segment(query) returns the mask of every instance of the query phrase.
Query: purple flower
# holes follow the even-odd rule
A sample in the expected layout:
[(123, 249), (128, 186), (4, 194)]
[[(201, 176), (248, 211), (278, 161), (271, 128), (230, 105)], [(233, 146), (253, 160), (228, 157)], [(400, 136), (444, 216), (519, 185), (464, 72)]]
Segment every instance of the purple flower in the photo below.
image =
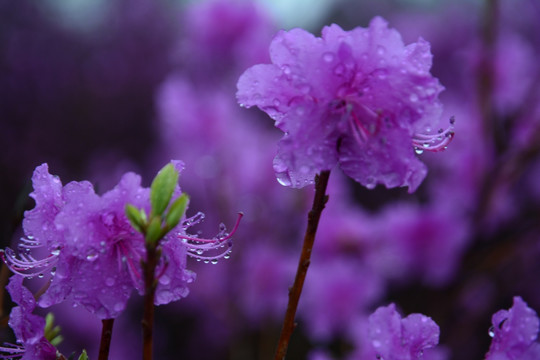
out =
[(362, 352), (365, 356), (360, 358), (367, 358), (391, 360), (406, 360), (421, 359), (425, 350), (433, 348), (438, 344), (439, 336), (439, 329), (435, 322), (430, 318), (421, 314), (412, 314), (403, 319), (396, 310), (394, 304), (384, 307), (380, 307), (369, 317), (365, 336), (370, 340), (361, 342), (366, 345)]
[[(69, 299), (76, 305), (81, 305), (101, 319), (115, 318), (123, 311), (133, 290), (144, 291), (140, 264), (146, 253), (143, 236), (134, 230), (125, 214), (125, 206), (129, 203), (150, 213), (150, 189), (141, 187), (141, 177), (130, 172), (124, 175), (117, 186), (100, 197), (89, 182), (72, 182), (62, 187), (60, 180), (49, 174), (47, 163), (36, 168), (33, 178), (34, 188), (32, 195), (36, 200), (36, 208), (26, 212), (23, 226), (27, 237), (20, 240), (18, 255), (8, 247), (2, 255), (12, 271), (25, 277), (42, 276), (49, 271), (51, 275), (50, 285), (39, 301), (40, 307), (47, 307)], [(202, 220), (205, 214), (198, 213), (193, 217), (185, 219), (160, 242), (162, 254), (156, 272), (158, 283), (156, 290), (155, 305), (165, 304), (187, 296), (188, 292), (187, 284), (194, 280), (195, 274), (186, 268), (186, 255), (213, 262), (229, 253), (231, 235), (223, 227), (218, 235), (211, 240), (186, 235), (186, 229)], [(45, 252), (45, 258), (38, 260), (32, 252), (39, 249)], [(174, 162), (177, 170), (182, 171), (182, 162)], [(176, 187), (175, 195), (180, 196), (180, 189)]]
[(18, 345), (7, 344), (3, 347), (0, 347), (0, 358), (12, 358), (22, 356), (21, 360), (33, 360), (37, 359), (44, 360), (52, 360), (56, 359), (56, 350), (44, 336), (45, 320), (41, 317), (32, 313), (36, 305), (34, 298), (31, 292), (23, 286), (23, 276), (14, 275), (10, 279), (10, 281), (6, 288), (10, 294), (13, 301), (19, 305), (13, 308), (10, 314), (9, 325), (13, 330), (17, 339)]
[(486, 360), (532, 360), (540, 358), (540, 344), (536, 342), (539, 329), (539, 320), (534, 310), (528, 307), (526, 303), (519, 297), (514, 297), (513, 302), (513, 306), (508, 310), (501, 310), (495, 313), (492, 318), (492, 326), (489, 332), (493, 339), (489, 351), (486, 355)]
[(331, 170), (337, 163), (346, 174), (369, 188), (374, 188), (378, 182), (388, 187), (408, 186), (410, 192), (415, 190), (426, 175), (426, 166), (415, 157), (415, 147), (420, 154), (423, 150), (438, 151), (444, 149), (453, 136), (452, 126), (446, 130), (433, 131), (440, 118), (442, 107), (437, 97), (443, 88), (429, 72), (432, 58), (429, 44), (421, 39), (405, 47), (398, 31), (389, 28), (384, 20), (377, 17), (372, 20), (368, 28), (356, 28), (348, 32), (335, 25), (323, 28), (321, 39), (301, 29), (279, 32), (270, 45), (271, 64), (259, 64), (248, 69), (239, 79), (237, 97), (240, 104), (247, 107), (256, 105), (276, 121), (275, 125), (285, 133), (274, 161), (274, 169), (281, 184), (298, 188), (313, 182), (314, 176), (322, 170)]

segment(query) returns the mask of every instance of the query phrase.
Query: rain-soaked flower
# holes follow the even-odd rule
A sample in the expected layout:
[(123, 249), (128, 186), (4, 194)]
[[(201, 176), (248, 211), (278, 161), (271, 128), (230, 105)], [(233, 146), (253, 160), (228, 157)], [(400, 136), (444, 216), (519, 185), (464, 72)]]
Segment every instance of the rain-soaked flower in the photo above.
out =
[(430, 318), (421, 314), (411, 314), (404, 318), (397, 312), (394, 304), (380, 307), (368, 318), (367, 323), (359, 334), (362, 338), (357, 340), (363, 345), (349, 358), (354, 359), (414, 360), (425, 359), (430, 359), (432, 354), (431, 352), (436, 349), (439, 339), (439, 328), (435, 322)]
[(539, 327), (539, 320), (534, 310), (528, 307), (526, 303), (519, 297), (514, 297), (513, 302), (513, 306), (508, 310), (501, 310), (495, 313), (492, 318), (492, 326), (489, 331), (489, 335), (493, 337), (489, 351), (486, 355), (486, 360), (532, 360), (540, 358), (540, 343), (537, 342)]
[[(8, 247), (1, 254), (5, 262), (13, 272), (25, 277), (50, 277), (50, 284), (37, 303), (43, 308), (70, 299), (74, 305), (81, 305), (101, 319), (115, 318), (123, 311), (133, 290), (144, 291), (141, 266), (141, 260), (146, 257), (145, 241), (142, 235), (134, 230), (125, 214), (125, 208), (128, 203), (150, 214), (150, 189), (141, 187), (141, 177), (133, 173), (126, 173), (116, 187), (100, 196), (96, 194), (92, 184), (86, 181), (69, 183), (63, 187), (59, 178), (49, 174), (47, 163), (35, 168), (33, 179), (34, 192), (30, 195), (36, 200), (36, 208), (26, 212), (23, 227), (26, 235), (18, 245), (18, 253)], [(160, 241), (161, 255), (156, 271), (157, 286), (155, 300), (156, 305), (165, 304), (187, 296), (188, 286), (195, 278), (195, 274), (186, 268), (186, 255), (200, 259), (214, 262), (228, 254), (232, 245), (230, 233), (222, 226), (218, 235), (210, 240), (187, 234), (185, 230), (204, 219), (204, 214), (198, 213), (190, 218), (185, 218)], [(177, 171), (181, 171), (183, 163), (173, 162)], [(182, 193), (177, 185), (173, 195), (178, 196)], [(40, 251), (41, 257), (35, 253)]]
[(44, 330), (45, 326), (45, 319), (32, 313), (36, 305), (36, 302), (31, 292), (23, 286), (23, 276), (15, 275), (10, 278), (10, 281), (6, 288), (10, 294), (13, 301), (19, 305), (11, 310), (9, 321), (9, 325), (14, 332), (17, 340), (17, 344), (4, 344), (4, 346), (0, 346), (0, 357), (5, 359), (18, 358), (22, 360), (56, 360), (56, 350), (52, 344), (45, 338)]
[(427, 173), (426, 167), (416, 156), (415, 152), (443, 150), (453, 137), (452, 126), (437, 131), (442, 109), (438, 96), (444, 87), (430, 73), (432, 58), (429, 44), (422, 39), (405, 46), (398, 31), (389, 28), (383, 19), (375, 17), (367, 28), (359, 27), (346, 32), (336, 24), (323, 28), (321, 39), (301, 29), (278, 32), (270, 46), (271, 64), (259, 64), (248, 69), (239, 79), (237, 97), (240, 104), (247, 107), (257, 106), (276, 121), (275, 125), (285, 133), (274, 161), (274, 169), (281, 184), (298, 188), (313, 182), (314, 176), (321, 171), (330, 170), (337, 164), (349, 176), (371, 189), (380, 183), (387, 187), (408, 186), (410, 193), (417, 188)]

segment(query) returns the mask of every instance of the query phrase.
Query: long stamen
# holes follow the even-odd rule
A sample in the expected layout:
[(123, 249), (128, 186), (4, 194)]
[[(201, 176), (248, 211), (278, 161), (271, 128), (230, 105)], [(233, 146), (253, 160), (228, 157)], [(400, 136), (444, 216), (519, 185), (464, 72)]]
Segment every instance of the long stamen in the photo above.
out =
[[(206, 262), (216, 263), (219, 258), (227, 258), (232, 246), (232, 241), (229, 241), (236, 232), (239, 226), (241, 218), (243, 217), (243, 213), (239, 212), (236, 222), (230, 233), (226, 233), (224, 225), (219, 233), (212, 239), (207, 239), (180, 234), (176, 235), (188, 246), (188, 255), (198, 260), (198, 261), (203, 260)], [(205, 253), (211, 250), (222, 249), (226, 249), (213, 256), (207, 255)], [(224, 245), (226, 241), (228, 245)]]
[(5, 359), (11, 359), (20, 357), (26, 350), (23, 346), (15, 344), (8, 343), (4, 343), (4, 346), (0, 346), (0, 358)]
[(7, 248), (4, 250), (0, 250), (0, 258), (4, 261), (11, 271), (19, 275), (29, 278), (42, 275), (43, 273), (52, 269), (56, 264), (58, 260), (58, 256), (60, 253), (60, 249), (52, 251), (50, 255), (43, 259), (38, 260), (29, 254), (19, 254), (18, 258), (13, 249)]
[(134, 260), (140, 260), (139, 256), (135, 259), (133, 259), (133, 254), (137, 254), (130, 245), (123, 241), (119, 241), (116, 245), (119, 253), (121, 256), (118, 258), (123, 262), (125, 258), (125, 260), (131, 277), (134, 282), (137, 282), (138, 280), (142, 280), (142, 276), (135, 265)]
[(412, 140), (413, 145), (417, 154), (421, 154), (425, 151), (437, 152), (445, 150), (454, 137), (454, 125), (455, 121), (453, 116), (450, 120), (450, 124), (448, 128), (444, 129), (440, 129), (437, 134), (415, 134)]

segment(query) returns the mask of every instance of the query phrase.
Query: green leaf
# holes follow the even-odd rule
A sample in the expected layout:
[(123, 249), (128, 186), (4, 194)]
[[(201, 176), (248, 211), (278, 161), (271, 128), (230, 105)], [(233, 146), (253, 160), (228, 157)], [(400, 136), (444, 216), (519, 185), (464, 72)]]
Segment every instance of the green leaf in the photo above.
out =
[(83, 349), (83, 350), (81, 354), (78, 359), (79, 360), (88, 360), (88, 356), (86, 352), (87, 351)]
[(184, 193), (173, 202), (166, 217), (165, 221), (169, 230), (174, 228), (179, 222), (181, 218), (184, 214), (188, 204), (189, 200), (189, 196)]
[(153, 245), (157, 244), (157, 241), (162, 237), (161, 218), (157, 216), (154, 216), (150, 221), (150, 223), (147, 229), (146, 236), (146, 243), (149, 244)]
[(161, 216), (167, 207), (171, 199), (174, 189), (177, 184), (179, 175), (172, 164), (168, 164), (160, 170), (154, 179), (151, 186), (151, 193), (150, 197), (152, 209), (152, 215)]
[(125, 213), (131, 224), (134, 229), (141, 233), (143, 233), (146, 226), (146, 222), (141, 213), (136, 207), (130, 204), (127, 204), (125, 208)]

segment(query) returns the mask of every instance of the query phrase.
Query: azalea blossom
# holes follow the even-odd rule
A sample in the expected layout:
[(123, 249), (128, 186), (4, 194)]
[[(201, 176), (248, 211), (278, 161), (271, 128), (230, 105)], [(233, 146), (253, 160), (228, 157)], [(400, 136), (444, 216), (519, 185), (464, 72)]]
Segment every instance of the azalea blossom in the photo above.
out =
[[(86, 181), (69, 183), (63, 187), (59, 178), (49, 174), (47, 163), (37, 167), (33, 176), (34, 191), (31, 195), (36, 201), (36, 208), (26, 212), (23, 226), (26, 235), (18, 245), (19, 253), (7, 247), (1, 254), (5, 262), (13, 272), (27, 278), (48, 276), (50, 282), (47, 289), (38, 300), (40, 307), (47, 307), (70, 299), (75, 306), (81, 305), (101, 319), (115, 318), (123, 311), (134, 288), (142, 294), (144, 287), (140, 263), (147, 256), (143, 235), (134, 230), (125, 214), (125, 208), (128, 203), (150, 214), (150, 189), (141, 187), (141, 177), (133, 173), (126, 173), (115, 188), (100, 196), (96, 194), (92, 184)], [(230, 237), (236, 231), (238, 221), (230, 235), (222, 225), (220, 232), (212, 240), (186, 234), (186, 229), (203, 220), (204, 214), (198, 213), (191, 217), (183, 219), (178, 226), (167, 234), (160, 242), (161, 256), (156, 271), (157, 283), (155, 305), (165, 304), (187, 296), (189, 292), (188, 286), (195, 278), (195, 273), (187, 269), (186, 255), (209, 262), (228, 256), (232, 243)], [(178, 172), (182, 170), (183, 162), (173, 162)], [(182, 193), (177, 186), (174, 196), (178, 196)], [(41, 252), (42, 256), (37, 256), (35, 252)]]
[(10, 294), (13, 301), (18, 305), (11, 310), (9, 321), (9, 325), (14, 332), (17, 339), (17, 344), (4, 344), (4, 346), (0, 346), (0, 358), (8, 359), (20, 357), (21, 360), (33, 360), (37, 359), (44, 360), (56, 360), (56, 349), (45, 337), (44, 333), (45, 323), (45, 319), (32, 313), (36, 305), (36, 302), (33, 295), (23, 284), (23, 276), (15, 275), (10, 278), (9, 284), (5, 287)]
[(367, 28), (359, 27), (346, 32), (336, 24), (323, 28), (320, 39), (302, 29), (278, 32), (270, 46), (271, 64), (259, 64), (248, 69), (239, 79), (237, 97), (240, 104), (247, 107), (257, 106), (275, 120), (275, 126), (285, 133), (279, 144), (277, 155), (274, 160), (274, 169), (279, 182), (283, 185), (299, 188), (313, 182), (316, 174), (324, 170), (330, 170), (337, 164), (349, 176), (369, 188), (373, 188), (379, 183), (389, 187), (408, 186), (410, 192), (414, 191), (426, 176), (427, 168), (416, 156), (415, 152), (444, 150), (453, 137), (452, 125), (445, 129), (437, 129), (442, 109), (438, 96), (443, 89), (438, 80), (430, 74), (432, 59), (429, 43), (422, 39), (405, 46), (398, 31), (389, 28), (383, 18), (375, 17)]
[(370, 315), (366, 322), (360, 322), (355, 341), (359, 344), (359, 348), (348, 358), (352, 360), (369, 359), (400, 360), (439, 359), (445, 358), (438, 352), (437, 346), (439, 339), (439, 326), (430, 318), (421, 314), (411, 314), (404, 318), (397, 312), (395, 304), (391, 304), (387, 306), (380, 306), (374, 313)]
[(540, 345), (537, 341), (540, 321), (534, 310), (528, 307), (526, 303), (519, 297), (514, 297), (513, 302), (513, 306), (508, 310), (501, 310), (495, 313), (492, 318), (492, 326), (489, 330), (489, 334), (493, 339), (489, 351), (486, 355), (486, 360), (532, 360), (540, 358)]

